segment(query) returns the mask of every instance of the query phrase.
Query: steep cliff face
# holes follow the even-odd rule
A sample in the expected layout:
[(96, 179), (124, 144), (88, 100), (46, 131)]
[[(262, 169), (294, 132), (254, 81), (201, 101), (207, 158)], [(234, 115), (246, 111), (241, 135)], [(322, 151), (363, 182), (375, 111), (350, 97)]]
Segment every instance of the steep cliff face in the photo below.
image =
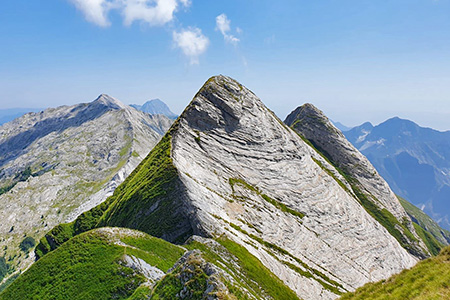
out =
[(412, 254), (420, 258), (430, 256), (425, 245), (415, 231), (410, 218), (389, 186), (372, 165), (365, 156), (360, 153), (330, 121), (322, 112), (311, 104), (306, 104), (295, 109), (286, 119), (285, 123), (306, 139), (334, 165), (337, 166), (351, 186), (353, 191), (367, 211), (376, 219)]
[(192, 224), (195, 231), (215, 236), (226, 234), (243, 245), (263, 262), (301, 297), (308, 299), (334, 298), (336, 293), (345, 289), (350, 290), (368, 281), (381, 279), (412, 265), (416, 262), (381, 225), (372, 218), (340, 182), (345, 181), (337, 175), (330, 176), (328, 170), (335, 169), (313, 150), (297, 135), (272, 114), (252, 92), (228, 77), (218, 76), (209, 80), (196, 96), (179, 120), (179, 126), (172, 136), (172, 155), (174, 164), (185, 187), (186, 199), (192, 206), (191, 214)]
[(23, 269), (30, 264), (34, 253), (20, 250), (20, 245), (26, 236), (37, 241), (50, 229), (60, 223), (74, 220), (80, 214), (104, 201), (131, 172), (148, 153), (172, 122), (164, 116), (150, 116), (135, 110), (106, 95), (102, 95), (90, 103), (49, 109), (39, 113), (30, 113), (0, 127), (0, 187), (2, 191), (0, 198), (0, 256), (9, 258), (10, 271)]
[(350, 185), (338, 171), (273, 114), (252, 92), (232, 79), (224, 76), (217, 76), (208, 80), (159, 144), (104, 204), (81, 216), (73, 223), (59, 226), (47, 235), (40, 249), (51, 250), (55, 241), (62, 242), (66, 238), (60, 232), (78, 233), (99, 226), (123, 226), (139, 229), (170, 241), (182, 242), (192, 234), (214, 238), (225, 237), (244, 247), (300, 297), (306, 299), (333, 299), (343, 292), (354, 289), (368, 282), (382, 279), (414, 265), (417, 260), (401, 247), (394, 237), (363, 208), (354, 195)]

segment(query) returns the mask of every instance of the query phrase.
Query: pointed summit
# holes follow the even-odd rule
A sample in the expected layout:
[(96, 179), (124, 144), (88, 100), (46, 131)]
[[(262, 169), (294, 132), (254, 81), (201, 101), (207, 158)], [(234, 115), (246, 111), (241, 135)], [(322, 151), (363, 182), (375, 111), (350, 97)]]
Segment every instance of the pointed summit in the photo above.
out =
[(164, 102), (159, 99), (153, 99), (148, 101), (142, 105), (131, 104), (130, 106), (131, 106), (139, 110), (152, 115), (164, 115), (172, 119), (176, 119), (178, 116), (170, 110), (170, 109)]
[(110, 109), (124, 109), (127, 107), (123, 103), (116, 99), (106, 94), (101, 94), (92, 102), (90, 103), (93, 105), (101, 105), (106, 107)]

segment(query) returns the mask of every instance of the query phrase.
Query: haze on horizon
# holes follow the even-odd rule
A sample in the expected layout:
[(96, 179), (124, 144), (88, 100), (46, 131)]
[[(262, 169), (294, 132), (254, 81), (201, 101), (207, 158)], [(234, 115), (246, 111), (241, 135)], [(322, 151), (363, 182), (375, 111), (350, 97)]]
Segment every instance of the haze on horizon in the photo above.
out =
[(0, 15), (0, 35), (3, 46), (0, 52), (0, 109), (20, 107), (49, 107), (93, 101), (100, 93), (106, 93), (128, 104), (141, 104), (152, 98), (161, 98), (176, 113), (180, 113), (205, 81), (212, 75), (224, 74), (235, 78), (251, 89), (282, 119), (297, 106), (309, 101), (320, 108), (332, 119), (348, 126), (355, 126), (367, 121), (377, 124), (393, 116), (410, 119), (422, 126), (449, 131), (450, 106), (450, 0), (382, 1), (281, 1), (239, 1), (161, 0), (157, 1), (117, 0), (62, 0), (35, 1), (17, 0), (4, 3)]

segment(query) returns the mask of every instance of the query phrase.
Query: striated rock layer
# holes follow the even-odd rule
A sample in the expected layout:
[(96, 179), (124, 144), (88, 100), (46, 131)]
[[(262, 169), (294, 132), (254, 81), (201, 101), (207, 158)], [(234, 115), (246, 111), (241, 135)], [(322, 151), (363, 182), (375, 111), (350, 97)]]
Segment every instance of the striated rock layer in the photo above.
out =
[(102, 95), (90, 103), (48, 109), (38, 113), (30, 113), (0, 127), (0, 188), (4, 188), (0, 194), (0, 246), (3, 251), (0, 256), (11, 257), (9, 270), (20, 270), (32, 263), (33, 255), (29, 256), (18, 248), (25, 235), (31, 237), (37, 241), (51, 228), (60, 223), (74, 220), (77, 216), (104, 201), (131, 172), (148, 153), (172, 123), (167, 117), (144, 114), (106, 95)]
[(351, 193), (340, 185), (322, 166), (330, 170), (335, 168), (309, 147), (298, 135), (288, 128), (249, 90), (228, 77), (218, 76), (211, 79), (205, 84), (179, 119), (178, 129), (172, 134), (172, 153), (173, 161), (185, 189), (183, 200), (192, 207), (189, 216), (195, 233), (216, 236), (225, 234), (244, 246), (301, 297), (307, 299), (333, 299), (342, 290), (351, 290), (368, 282), (382, 279), (414, 265), (416, 260), (401, 247), (388, 231), (369, 215)]
[(311, 142), (313, 146), (332, 162), (343, 174), (351, 185), (353, 190), (363, 205), (373, 216), (389, 230), (410, 253), (420, 258), (426, 258), (429, 254), (425, 245), (415, 231), (412, 221), (387, 183), (378, 173), (366, 157), (360, 153), (330, 121), (322, 112), (311, 104), (306, 104), (297, 108), (289, 114), (285, 121), (285, 123), (302, 136)]

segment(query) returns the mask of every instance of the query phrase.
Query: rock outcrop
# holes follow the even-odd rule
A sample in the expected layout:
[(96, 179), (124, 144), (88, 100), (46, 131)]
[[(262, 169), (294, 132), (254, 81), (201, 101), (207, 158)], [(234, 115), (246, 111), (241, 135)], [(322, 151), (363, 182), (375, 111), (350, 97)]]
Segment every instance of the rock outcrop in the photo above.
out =
[(383, 225), (387, 228), (410, 253), (420, 258), (430, 256), (425, 245), (417, 234), (408, 215), (387, 183), (378, 173), (366, 157), (358, 151), (319, 109), (308, 103), (295, 109), (286, 119), (285, 123), (307, 140), (334, 165), (340, 170), (351, 186), (353, 191), (365, 208)]
[[(217, 76), (208, 80), (166, 135), (127, 179), (104, 204), (83, 215), (74, 223), (65, 225), (73, 232), (100, 226), (121, 226), (135, 228), (170, 241), (181, 243), (192, 234), (213, 238), (225, 237), (244, 247), (302, 299), (336, 299), (340, 293), (352, 290), (368, 282), (383, 279), (415, 264), (417, 259), (408, 253), (390, 233), (364, 209), (351, 190), (351, 186), (333, 166), (280, 120), (249, 90), (229, 77)], [(47, 234), (47, 240), (58, 240), (60, 229)]]
[(11, 258), (8, 262), (11, 271), (25, 269), (33, 260), (33, 253), (28, 254), (18, 249), (21, 242), (26, 235), (37, 241), (50, 229), (60, 223), (74, 220), (79, 215), (104, 201), (132, 171), (148, 153), (173, 122), (165, 116), (151, 116), (138, 111), (106, 95), (102, 95), (90, 103), (48, 109), (38, 113), (30, 113), (0, 127), (0, 229), (0, 256)]

